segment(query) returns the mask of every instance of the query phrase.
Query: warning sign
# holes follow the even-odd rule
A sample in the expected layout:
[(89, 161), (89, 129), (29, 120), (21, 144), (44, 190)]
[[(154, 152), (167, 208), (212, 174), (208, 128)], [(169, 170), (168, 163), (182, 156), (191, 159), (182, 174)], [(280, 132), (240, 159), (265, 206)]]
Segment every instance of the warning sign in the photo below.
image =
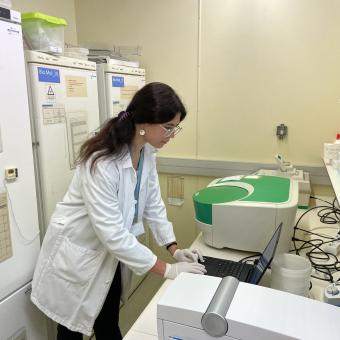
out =
[(54, 101), (56, 98), (55, 89), (55, 85), (51, 84), (46, 84), (46, 99), (49, 101)]
[(54, 92), (52, 86), (49, 86), (48, 91), (47, 95), (48, 94), (50, 96), (54, 96)]

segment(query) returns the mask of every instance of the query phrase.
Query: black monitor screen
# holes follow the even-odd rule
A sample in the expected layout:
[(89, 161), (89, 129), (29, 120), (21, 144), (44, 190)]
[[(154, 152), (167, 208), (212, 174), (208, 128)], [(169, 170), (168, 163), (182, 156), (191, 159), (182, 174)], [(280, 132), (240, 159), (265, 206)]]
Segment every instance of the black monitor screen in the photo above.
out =
[(259, 282), (263, 275), (265, 271), (269, 266), (275, 254), (275, 253), (280, 236), (281, 231), (282, 227), (282, 221), (279, 226), (277, 228), (274, 234), (269, 242), (266, 247), (258, 261), (252, 273), (249, 283), (253, 283), (256, 284)]

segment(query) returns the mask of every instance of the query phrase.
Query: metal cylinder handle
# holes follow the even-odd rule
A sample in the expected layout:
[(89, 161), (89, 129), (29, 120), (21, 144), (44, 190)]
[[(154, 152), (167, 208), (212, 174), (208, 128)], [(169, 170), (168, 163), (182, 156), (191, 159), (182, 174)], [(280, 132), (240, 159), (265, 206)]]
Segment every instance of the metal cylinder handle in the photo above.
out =
[(230, 306), (232, 300), (239, 284), (239, 280), (232, 276), (228, 276), (223, 278), (218, 287), (207, 309), (202, 318), (201, 323), (205, 331), (210, 335), (214, 337), (219, 337), (223, 336), (227, 333), (228, 329), (228, 325), (227, 321), (225, 317)]

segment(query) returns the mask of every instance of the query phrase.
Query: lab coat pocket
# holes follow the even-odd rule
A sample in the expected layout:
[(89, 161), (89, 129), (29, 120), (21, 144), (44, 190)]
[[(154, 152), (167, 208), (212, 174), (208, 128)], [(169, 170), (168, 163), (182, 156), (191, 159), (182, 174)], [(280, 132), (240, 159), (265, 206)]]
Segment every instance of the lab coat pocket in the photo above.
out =
[(54, 275), (70, 283), (81, 285), (87, 285), (98, 269), (101, 260), (104, 254), (104, 251), (97, 251), (81, 247), (73, 243), (67, 238), (63, 238), (63, 239), (52, 263), (53, 271)]

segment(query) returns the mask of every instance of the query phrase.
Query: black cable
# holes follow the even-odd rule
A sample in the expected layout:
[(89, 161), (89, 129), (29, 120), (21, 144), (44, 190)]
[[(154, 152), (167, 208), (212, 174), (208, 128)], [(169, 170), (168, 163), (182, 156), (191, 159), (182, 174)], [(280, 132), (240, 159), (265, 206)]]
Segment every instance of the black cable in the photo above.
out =
[[(339, 271), (340, 264), (336, 256), (332, 254), (326, 252), (322, 250), (321, 245), (328, 243), (318, 239), (316, 239), (305, 241), (297, 239), (297, 241), (300, 241), (304, 243), (298, 250), (309, 248), (311, 248), (311, 250), (305, 254), (315, 271), (327, 276), (328, 278), (326, 279), (315, 276), (311, 276), (317, 279), (327, 281), (334, 282), (334, 277), (333, 279), (332, 271)], [(323, 264), (319, 263), (314, 260), (320, 260), (322, 261), (329, 260), (333, 257), (334, 260), (333, 263)], [(320, 254), (322, 255), (322, 257), (316, 256)], [(308, 243), (308, 247), (304, 246)], [(318, 242), (315, 244), (313, 243)]]
[(258, 257), (262, 255), (260, 252), (257, 252), (249, 256), (243, 258), (238, 261), (239, 262), (247, 262), (247, 260), (252, 258), (254, 257)]
[(322, 199), (312, 196), (310, 197), (324, 202), (330, 205), (325, 207), (316, 214), (320, 217), (320, 221), (325, 224), (336, 224), (340, 222), (340, 209), (334, 204), (337, 202), (336, 198), (334, 199), (332, 203)]
[[(333, 254), (332, 254), (325, 251), (320, 247), (333, 241), (335, 237), (329, 237), (324, 235), (300, 228), (298, 226), (304, 216), (315, 209), (319, 209), (317, 214), (322, 224), (336, 224), (340, 222), (340, 209), (336, 204), (337, 202), (335, 198), (332, 203), (322, 199), (312, 196), (311, 198), (322, 201), (328, 205), (321, 205), (310, 208), (299, 217), (294, 227), (293, 238), (292, 238), (295, 254), (300, 255), (300, 251), (306, 250), (305, 256), (309, 259), (314, 270), (326, 277), (324, 278), (312, 275), (312, 277), (320, 280), (334, 282), (333, 273), (340, 271), (340, 263), (337, 257)], [(296, 233), (297, 229), (315, 236), (319, 238), (309, 240), (303, 240), (296, 238)], [(325, 264), (318, 261), (332, 261), (329, 263)], [(296, 242), (301, 242), (301, 243), (298, 248)], [(340, 231), (338, 233), (340, 236)]]

